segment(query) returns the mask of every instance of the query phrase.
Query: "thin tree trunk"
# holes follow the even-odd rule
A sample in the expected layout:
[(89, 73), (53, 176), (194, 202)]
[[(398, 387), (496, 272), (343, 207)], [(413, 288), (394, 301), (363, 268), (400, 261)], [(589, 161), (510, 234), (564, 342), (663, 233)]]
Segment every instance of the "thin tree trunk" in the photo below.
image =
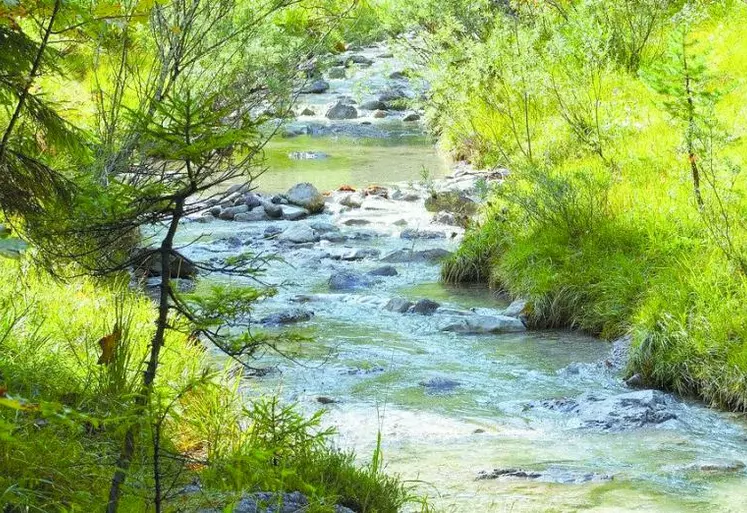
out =
[[(173, 243), (179, 222), (184, 212), (184, 197), (178, 197), (175, 201), (173, 214), (168, 231), (162, 242), (160, 249), (161, 265), (161, 278), (159, 299), (158, 316), (156, 323), (156, 331), (152, 339), (150, 347), (150, 357), (146, 368), (143, 374), (143, 382), (141, 391), (136, 403), (136, 414), (143, 412), (149, 401), (153, 384), (157, 375), (160, 353), (164, 343), (166, 330), (168, 326), (168, 317), (170, 306), (169, 292), (171, 284), (171, 258), (173, 254)], [(116, 513), (121, 495), (121, 489), (124, 483), (135, 452), (135, 438), (138, 428), (138, 424), (133, 424), (128, 428), (125, 438), (124, 444), (116, 465), (116, 469), (111, 483), (106, 513)], [(160, 485), (160, 459), (157, 449), (154, 453), (155, 498), (156, 510), (160, 512), (162, 499)]]

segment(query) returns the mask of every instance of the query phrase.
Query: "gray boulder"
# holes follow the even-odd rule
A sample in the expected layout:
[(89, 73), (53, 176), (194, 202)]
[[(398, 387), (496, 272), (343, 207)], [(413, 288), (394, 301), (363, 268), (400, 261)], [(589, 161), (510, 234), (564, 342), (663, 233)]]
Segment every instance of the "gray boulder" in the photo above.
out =
[(449, 393), (455, 390), (461, 383), (452, 379), (441, 377), (435, 377), (418, 383), (425, 388), (427, 393), (434, 394), (438, 394)]
[(326, 114), (326, 117), (331, 120), (344, 120), (355, 119), (358, 117), (358, 113), (355, 107), (345, 103), (339, 102), (329, 109)]
[[(143, 272), (146, 276), (151, 277), (162, 276), (163, 270), (161, 252), (158, 250), (149, 249), (151, 250), (139, 250), (133, 261), (136, 270)], [(197, 274), (197, 269), (195, 263), (175, 250), (172, 250), (169, 261), (170, 273), (171, 278), (194, 278)]]
[(379, 276), (388, 277), (397, 276), (398, 272), (395, 267), (390, 265), (386, 266), (383, 266), (370, 271), (366, 274), (373, 276)]
[(415, 113), (410, 113), (404, 116), (403, 121), (406, 122), (412, 122), (420, 120), (421, 116), (419, 114)]
[(244, 203), (250, 210), (255, 208), (261, 206), (262, 202), (258, 195), (253, 193), (249, 192), (244, 194), (242, 198)]
[(306, 182), (297, 184), (289, 189), (285, 195), (285, 197), (289, 203), (302, 207), (313, 213), (317, 213), (323, 211), (325, 203), (323, 195), (310, 183)]
[(295, 206), (291, 205), (286, 205), (282, 207), (282, 218), (286, 220), (294, 221), (306, 218), (310, 215), (310, 211), (302, 207)]
[(499, 316), (474, 315), (458, 319), (454, 322), (450, 322), (441, 328), (441, 331), (463, 334), (489, 334), (522, 332), (527, 330), (521, 320), (511, 317)]
[(518, 318), (522, 316), (525, 312), (529, 303), (525, 299), (515, 299), (502, 313), (502, 315), (510, 317), (514, 317)]
[(298, 244), (318, 242), (320, 239), (319, 235), (309, 226), (304, 224), (298, 224), (290, 227), (277, 236), (277, 240), (283, 242), (288, 242)]
[(408, 313), (411, 313), (423, 315), (432, 315), (441, 305), (434, 301), (427, 299), (420, 299), (409, 309)]
[(321, 79), (312, 82), (301, 89), (301, 93), (306, 94), (321, 94), (329, 90), (330, 86), (329, 83)]
[(390, 311), (398, 313), (405, 313), (412, 307), (413, 303), (410, 301), (400, 298), (393, 298), (385, 305), (384, 309)]
[(386, 105), (384, 102), (377, 100), (371, 100), (363, 103), (360, 106), (362, 109), (375, 111), (380, 110), (386, 110)]
[(219, 213), (219, 218), (223, 220), (234, 220), (235, 215), (238, 214), (246, 213), (249, 211), (249, 207), (246, 205), (240, 205), (238, 206), (230, 207), (222, 209), (220, 215)]
[(347, 194), (340, 198), (339, 203), (344, 206), (351, 208), (361, 208), (362, 204), (364, 200), (364, 196), (360, 193), (355, 192)]
[(376, 283), (375, 280), (368, 276), (345, 270), (332, 275), (327, 282), (330, 290), (338, 291), (347, 290), (353, 290), (367, 288), (371, 287)]
[(339, 232), (339, 228), (333, 223), (325, 221), (316, 221), (309, 224), (316, 231), (321, 234), (323, 234), (335, 232)]
[(269, 218), (274, 219), (278, 219), (282, 218), (283, 212), (282, 207), (278, 204), (273, 203), (268, 201), (265, 201), (262, 206), (265, 212)]
[(347, 59), (347, 63), (350, 63), (362, 65), (369, 66), (373, 64), (373, 60), (370, 59), (362, 55), (352, 55)]
[(288, 310), (272, 314), (260, 320), (263, 325), (270, 326), (278, 326), (298, 323), (308, 321), (313, 317), (314, 313), (308, 310), (300, 308), (293, 308)]
[(248, 212), (236, 214), (234, 217), (234, 221), (241, 222), (252, 222), (263, 221), (269, 219), (263, 207), (260, 206), (255, 208)]

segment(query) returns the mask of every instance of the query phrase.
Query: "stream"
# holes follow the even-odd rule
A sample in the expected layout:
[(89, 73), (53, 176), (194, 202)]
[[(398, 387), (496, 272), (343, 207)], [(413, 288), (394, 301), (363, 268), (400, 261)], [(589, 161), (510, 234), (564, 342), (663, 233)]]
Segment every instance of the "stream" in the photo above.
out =
[[(480, 182), (491, 177), (463, 168), (451, 168), (425, 134), (414, 110), (362, 109), (364, 103), (394, 96), (417, 97), (427, 85), (400, 77), (401, 60), (389, 56), (386, 46), (380, 45), (341, 55), (353, 61), (326, 80), (329, 90), (300, 96), (297, 118), (267, 148), (267, 171), (256, 184), (266, 200), (300, 182), (310, 182), (327, 194), (324, 213), (296, 219), (286, 219), (224, 220), (222, 215), (185, 221), (179, 235), (185, 255), (197, 261), (219, 261), (243, 251), (278, 253), (284, 260), (271, 262), (262, 280), (279, 286), (277, 295), (257, 305), (256, 319), (265, 319), (269, 330), (293, 329), (309, 339), (282, 347), (293, 359), (267, 352), (259, 362), (271, 371), (244, 384), (248, 395), (275, 393), (309, 413), (325, 409), (324, 424), (337, 427), (336, 446), (355, 450), (362, 462), (370, 461), (380, 431), (386, 471), (402, 475), (440, 511), (466, 512), (539, 511), (747, 511), (747, 427), (741, 418), (662, 393), (628, 388), (621, 380), (619, 362), (613, 361), (613, 344), (569, 332), (527, 332), (503, 317), (508, 304), (484, 288), (453, 288), (440, 284), (437, 257), (456, 249), (464, 232), (449, 217), (426, 211), (423, 203), (432, 190), (461, 192), (475, 199)], [(484, 322), (486, 318), (506, 321), (509, 332), (476, 334), (446, 328)], [(340, 102), (357, 110), (354, 119), (326, 119), (327, 110)], [(243, 283), (239, 279), (213, 275), (197, 285), (218, 281)], [(395, 311), (423, 299), (421, 313)], [(361, 192), (374, 183), (385, 187)], [(344, 184), (359, 191), (336, 190)], [(278, 196), (275, 204), (286, 207)]]

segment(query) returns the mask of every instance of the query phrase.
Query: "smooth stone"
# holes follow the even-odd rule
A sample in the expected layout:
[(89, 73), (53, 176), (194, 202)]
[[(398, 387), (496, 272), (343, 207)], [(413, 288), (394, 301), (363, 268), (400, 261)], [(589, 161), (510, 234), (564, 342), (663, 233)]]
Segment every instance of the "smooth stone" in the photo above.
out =
[(711, 461), (697, 462), (687, 466), (684, 470), (693, 471), (697, 471), (711, 473), (734, 473), (743, 471), (746, 467), (744, 462), (737, 460), (715, 460)]
[(282, 233), (283, 232), (283, 228), (276, 226), (272, 225), (274, 226), (268, 226), (264, 231), (263, 236), (266, 238), (273, 238)]
[(250, 192), (247, 192), (242, 198), (243, 201), (250, 210), (262, 205), (262, 201), (258, 195)]
[(290, 204), (302, 207), (313, 213), (317, 213), (323, 211), (325, 203), (323, 195), (310, 183), (305, 182), (294, 185), (286, 192), (285, 197)]
[(400, 89), (390, 89), (385, 91), (384, 91), (378, 96), (378, 100), (382, 102), (386, 103), (399, 100), (406, 99), (407, 97), (406, 93)]
[(380, 250), (373, 248), (353, 248), (332, 256), (332, 258), (336, 260), (351, 261), (356, 261), (365, 259), (370, 258), (377, 258), (380, 254)]
[(233, 220), (236, 214), (248, 213), (249, 207), (245, 205), (240, 205), (238, 206), (225, 208), (220, 212), (219, 218), (223, 220)]
[(503, 309), (502, 315), (510, 317), (514, 317), (518, 318), (525, 313), (528, 306), (528, 301), (524, 299), (515, 299), (504, 311)]
[(294, 221), (306, 218), (310, 215), (310, 211), (305, 208), (291, 205), (286, 205), (281, 208), (283, 213), (282, 218), (286, 220)]
[(379, 276), (388, 277), (397, 276), (398, 272), (395, 267), (390, 265), (388, 266), (383, 266), (370, 271), (366, 274), (373, 276)]
[(272, 314), (262, 319), (261, 324), (268, 326), (278, 326), (308, 321), (313, 317), (314, 313), (308, 310), (300, 308), (293, 308), (288, 310)]
[(347, 226), (363, 226), (371, 224), (370, 220), (364, 219), (347, 219), (343, 224)]
[(316, 112), (312, 109), (308, 107), (307, 107), (303, 109), (300, 114), (302, 116), (315, 116), (316, 114)]
[(324, 234), (332, 232), (338, 232), (339, 228), (334, 224), (330, 222), (324, 221), (315, 221), (310, 224), (311, 227), (320, 234)]
[(419, 114), (415, 113), (408, 113), (403, 119), (404, 122), (411, 122), (418, 121), (422, 118)]
[(254, 222), (267, 220), (268, 218), (264, 208), (260, 206), (255, 208), (248, 212), (237, 214), (234, 217), (234, 221), (241, 222)]
[(382, 110), (377, 110), (373, 113), (373, 117), (376, 119), (382, 119), (388, 117), (388, 112), (384, 109), (380, 109)]
[(397, 250), (387, 255), (381, 259), (382, 262), (391, 263), (436, 263), (441, 260), (450, 256), (452, 253), (446, 250), (439, 248), (431, 249), (416, 251), (408, 249), (403, 249)]
[(339, 203), (344, 206), (351, 208), (361, 208), (364, 198), (361, 194), (356, 192), (347, 194), (340, 198)]
[(409, 228), (402, 231), (400, 235), (400, 238), (408, 240), (421, 239), (440, 239), (445, 238), (445, 234), (439, 231), (425, 230), (421, 230), (413, 228)]
[(370, 59), (362, 55), (356, 55), (358, 54), (350, 56), (347, 60), (347, 63), (350, 63), (362, 65), (369, 66), (373, 64), (373, 60)]
[(294, 243), (295, 244), (309, 243), (318, 242), (320, 239), (319, 235), (309, 226), (304, 224), (297, 224), (288, 228), (280, 234), (277, 238), (278, 241)]
[(329, 290), (352, 290), (371, 287), (376, 282), (369, 277), (350, 271), (345, 270), (332, 275), (328, 281)]
[(393, 298), (385, 305), (384, 309), (390, 311), (398, 313), (405, 313), (412, 307), (413, 303), (410, 301), (400, 298)]
[(263, 202), (263, 208), (268, 217), (272, 219), (278, 219), (282, 218), (283, 210), (281, 206), (277, 204), (270, 202)]
[[(161, 276), (163, 272), (161, 251), (156, 251), (146, 255), (144, 250), (140, 250), (139, 256), (136, 256), (134, 260), (136, 269), (145, 272), (148, 277), (154, 277)], [(173, 249), (169, 261), (171, 278), (194, 278), (197, 274), (197, 268), (194, 262)]]
[(196, 219), (197, 222), (201, 223), (205, 223), (205, 224), (214, 222), (217, 219), (212, 214), (208, 213), (204, 214)]
[(441, 305), (434, 301), (427, 299), (420, 299), (409, 309), (408, 313), (418, 314), (423, 315), (432, 315)]
[(324, 93), (329, 90), (330, 86), (329, 83), (323, 80), (319, 79), (307, 85), (301, 89), (301, 94), (320, 94)]
[(525, 332), (526, 328), (521, 320), (512, 317), (496, 316), (474, 315), (457, 320), (442, 327), (441, 331), (465, 334), (485, 334), (506, 333)]
[(371, 100), (361, 104), (360, 107), (365, 110), (370, 110), (374, 111), (381, 110), (386, 110), (386, 105), (384, 102), (377, 100)]
[(355, 107), (340, 102), (335, 105), (328, 110), (326, 114), (326, 118), (333, 120), (344, 120), (355, 119), (358, 117), (358, 113)]

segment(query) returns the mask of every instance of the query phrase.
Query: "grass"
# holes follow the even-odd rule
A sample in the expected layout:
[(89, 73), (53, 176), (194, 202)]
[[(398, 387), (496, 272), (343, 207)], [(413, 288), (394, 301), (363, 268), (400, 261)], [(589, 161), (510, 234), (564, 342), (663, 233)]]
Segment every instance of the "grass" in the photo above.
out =
[[(241, 384), (239, 368), (224, 367), (200, 346), (173, 330), (167, 339), (149, 416), (132, 418), (133, 404), (153, 329), (154, 305), (124, 282), (104, 284), (85, 279), (61, 283), (24, 263), (0, 259), (0, 355), (0, 510), (93, 511), (103, 510), (114, 466), (126, 428), (132, 421), (141, 422), (142, 432), (121, 505), (121, 511), (148, 511), (152, 506), (151, 436), (157, 419), (162, 419), (163, 473), (169, 484), (168, 510), (190, 510), (208, 506), (221, 508), (239, 498), (241, 493), (256, 491), (302, 491), (314, 505), (310, 511), (331, 512), (336, 503), (350, 505), (360, 512), (394, 512), (417, 499), (397, 476), (390, 476), (358, 464), (352, 455), (329, 449), (329, 430), (322, 429), (319, 417), (304, 418), (290, 405), (282, 405), (273, 398), (247, 396)], [(113, 332), (116, 323), (123, 329), (110, 364), (100, 366), (100, 338)], [(204, 492), (185, 496), (173, 493), (194, 480), (203, 482)]]
[[(732, 255), (712, 228), (719, 222), (699, 212), (694, 201), (687, 157), (682, 150), (682, 128), (661, 106), (662, 100), (638, 75), (610, 67), (605, 70), (600, 99), (605, 158), (601, 158), (569, 128), (547, 90), (535, 91), (543, 108), (532, 121), (539, 127), (533, 142), (538, 159), (529, 162), (506, 142), (506, 120), (479, 94), (450, 94), (453, 99), (445, 111), (452, 119), (441, 127), (444, 141), (455, 154), (470, 156), (476, 163), (508, 165), (513, 173), (507, 182), (493, 189), (492, 196), (456, 254), (443, 264), (442, 279), (448, 283), (486, 283), (512, 296), (528, 298), (532, 307), (530, 320), (536, 328), (570, 328), (611, 339), (631, 332), (634, 342), (628, 373), (640, 373), (647, 384), (702, 399), (712, 405), (747, 412), (747, 280), (734, 256), (747, 247), (747, 238), (742, 221), (747, 213), (747, 181), (742, 174), (715, 173), (722, 186), (719, 193), (730, 200)], [(711, 73), (729, 85), (716, 108), (716, 116), (732, 137), (719, 156), (740, 167), (747, 147), (739, 135), (745, 131), (743, 112), (747, 103), (747, 83), (733, 79), (747, 72), (747, 47), (735, 45), (747, 16), (746, 6), (733, 2), (711, 8), (708, 18), (696, 25), (693, 35)], [(706, 188), (706, 208), (712, 208), (719, 200)], [(585, 94), (583, 81), (566, 94)], [(494, 49), (500, 59), (511, 58)], [(479, 86), (489, 91), (490, 81)]]

